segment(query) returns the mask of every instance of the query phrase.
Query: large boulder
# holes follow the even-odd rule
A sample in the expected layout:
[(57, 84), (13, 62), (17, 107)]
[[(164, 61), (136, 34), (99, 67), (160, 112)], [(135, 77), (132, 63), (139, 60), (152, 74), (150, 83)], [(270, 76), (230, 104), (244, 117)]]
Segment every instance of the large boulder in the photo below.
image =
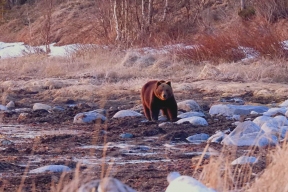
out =
[(187, 112), (192, 111), (201, 111), (201, 109), (197, 102), (193, 100), (184, 100), (186, 101), (179, 102), (177, 103), (178, 109), (179, 110), (183, 110)]
[(253, 111), (258, 113), (262, 113), (266, 112), (269, 108), (264, 106), (244, 105), (234, 105), (226, 104), (228, 105), (222, 104), (218, 104), (212, 106), (209, 111), (209, 114), (213, 116), (216, 115), (230, 116), (237, 115), (247, 115), (251, 113)]
[(106, 117), (99, 113), (97, 112), (99, 111), (96, 110), (87, 112), (79, 113), (74, 117), (73, 123), (78, 124), (84, 124), (91, 123), (100, 122), (102, 123), (106, 121)]
[(29, 173), (38, 173), (53, 172), (67, 172), (71, 171), (71, 168), (67, 167), (69, 166), (61, 165), (48, 165), (46, 166), (41, 167), (34, 169), (30, 170)]
[(135, 111), (131, 110), (120, 110), (122, 111), (119, 111), (115, 114), (114, 114), (113, 118), (128, 117), (138, 116), (142, 116), (143, 115)]
[(238, 125), (229, 135), (225, 137), (221, 143), (225, 145), (246, 146), (257, 146), (261, 147), (269, 145), (274, 145), (278, 143), (278, 140), (276, 136), (272, 134), (265, 133), (265, 132), (260, 130), (262, 129), (257, 125), (251, 121), (245, 121), (245, 122), (238, 124)]
[(187, 118), (195, 116), (201, 117), (205, 117), (205, 114), (201, 112), (197, 112), (191, 111), (189, 112), (183, 113), (177, 116), (177, 117), (182, 119), (183, 118)]
[(287, 110), (286, 108), (270, 108), (270, 109), (262, 114), (265, 116), (274, 116), (278, 114), (280, 114), (285, 115), (285, 114)]
[(52, 107), (46, 104), (39, 103), (35, 103), (33, 106), (33, 111), (42, 110), (50, 111), (52, 108)]
[(176, 122), (177, 124), (181, 124), (185, 122), (188, 122), (195, 126), (206, 126), (208, 125), (207, 121), (203, 118), (201, 117), (194, 116), (190, 117), (181, 119)]

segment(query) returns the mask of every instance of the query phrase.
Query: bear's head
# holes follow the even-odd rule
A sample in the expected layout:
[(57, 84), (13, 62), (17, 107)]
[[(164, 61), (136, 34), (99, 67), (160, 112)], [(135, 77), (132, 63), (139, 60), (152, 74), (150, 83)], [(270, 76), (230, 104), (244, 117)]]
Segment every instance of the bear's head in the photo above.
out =
[(173, 95), (172, 86), (171, 88), (171, 83), (170, 81), (164, 82), (166, 81), (158, 81), (156, 85), (156, 89), (154, 91), (155, 95), (160, 99), (162, 100), (166, 100), (172, 97)]

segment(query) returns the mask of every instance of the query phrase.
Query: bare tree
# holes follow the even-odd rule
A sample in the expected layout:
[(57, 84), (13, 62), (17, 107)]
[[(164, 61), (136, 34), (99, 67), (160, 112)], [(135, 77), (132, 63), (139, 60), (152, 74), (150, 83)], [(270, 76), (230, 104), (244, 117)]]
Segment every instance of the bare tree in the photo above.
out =
[(244, 10), (245, 8), (245, 0), (240, 0), (240, 7), (241, 5), (240, 10)]
[(46, 53), (50, 53), (50, 46), (51, 40), (50, 40), (52, 20), (52, 11), (53, 5), (52, 1), (54, 0), (45, 0), (45, 4), (47, 7), (46, 11), (44, 15), (44, 19), (43, 34), (44, 41), (46, 52)]
[(114, 0), (113, 15), (115, 23), (116, 39), (114, 40), (119, 41), (121, 40), (121, 31), (119, 27), (119, 19), (117, 15), (117, 8), (118, 10), (117, 0)]
[(168, 0), (165, 0), (164, 10), (163, 15), (162, 21), (165, 21), (167, 16), (168, 8)]

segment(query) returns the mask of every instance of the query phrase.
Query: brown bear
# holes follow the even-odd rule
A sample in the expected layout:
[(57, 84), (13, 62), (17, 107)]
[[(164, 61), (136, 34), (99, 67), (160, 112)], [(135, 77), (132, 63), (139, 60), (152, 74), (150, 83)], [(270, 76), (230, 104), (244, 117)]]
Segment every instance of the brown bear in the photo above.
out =
[(142, 87), (141, 94), (141, 98), (144, 109), (144, 113), (146, 117), (149, 121), (154, 120), (152, 121), (157, 121), (160, 110), (162, 110), (162, 114), (167, 117), (170, 121), (176, 121), (177, 119), (177, 104), (175, 99), (174, 96), (170, 81), (162, 81), (164, 80), (158, 81), (154, 80), (148, 82)]

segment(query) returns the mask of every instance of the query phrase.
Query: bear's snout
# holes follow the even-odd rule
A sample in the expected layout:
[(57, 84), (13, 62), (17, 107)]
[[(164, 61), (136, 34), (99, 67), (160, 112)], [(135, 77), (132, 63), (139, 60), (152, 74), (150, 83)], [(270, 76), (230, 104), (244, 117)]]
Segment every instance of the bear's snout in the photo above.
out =
[(165, 93), (164, 94), (163, 92), (162, 97), (165, 101), (168, 97), (169, 96)]

